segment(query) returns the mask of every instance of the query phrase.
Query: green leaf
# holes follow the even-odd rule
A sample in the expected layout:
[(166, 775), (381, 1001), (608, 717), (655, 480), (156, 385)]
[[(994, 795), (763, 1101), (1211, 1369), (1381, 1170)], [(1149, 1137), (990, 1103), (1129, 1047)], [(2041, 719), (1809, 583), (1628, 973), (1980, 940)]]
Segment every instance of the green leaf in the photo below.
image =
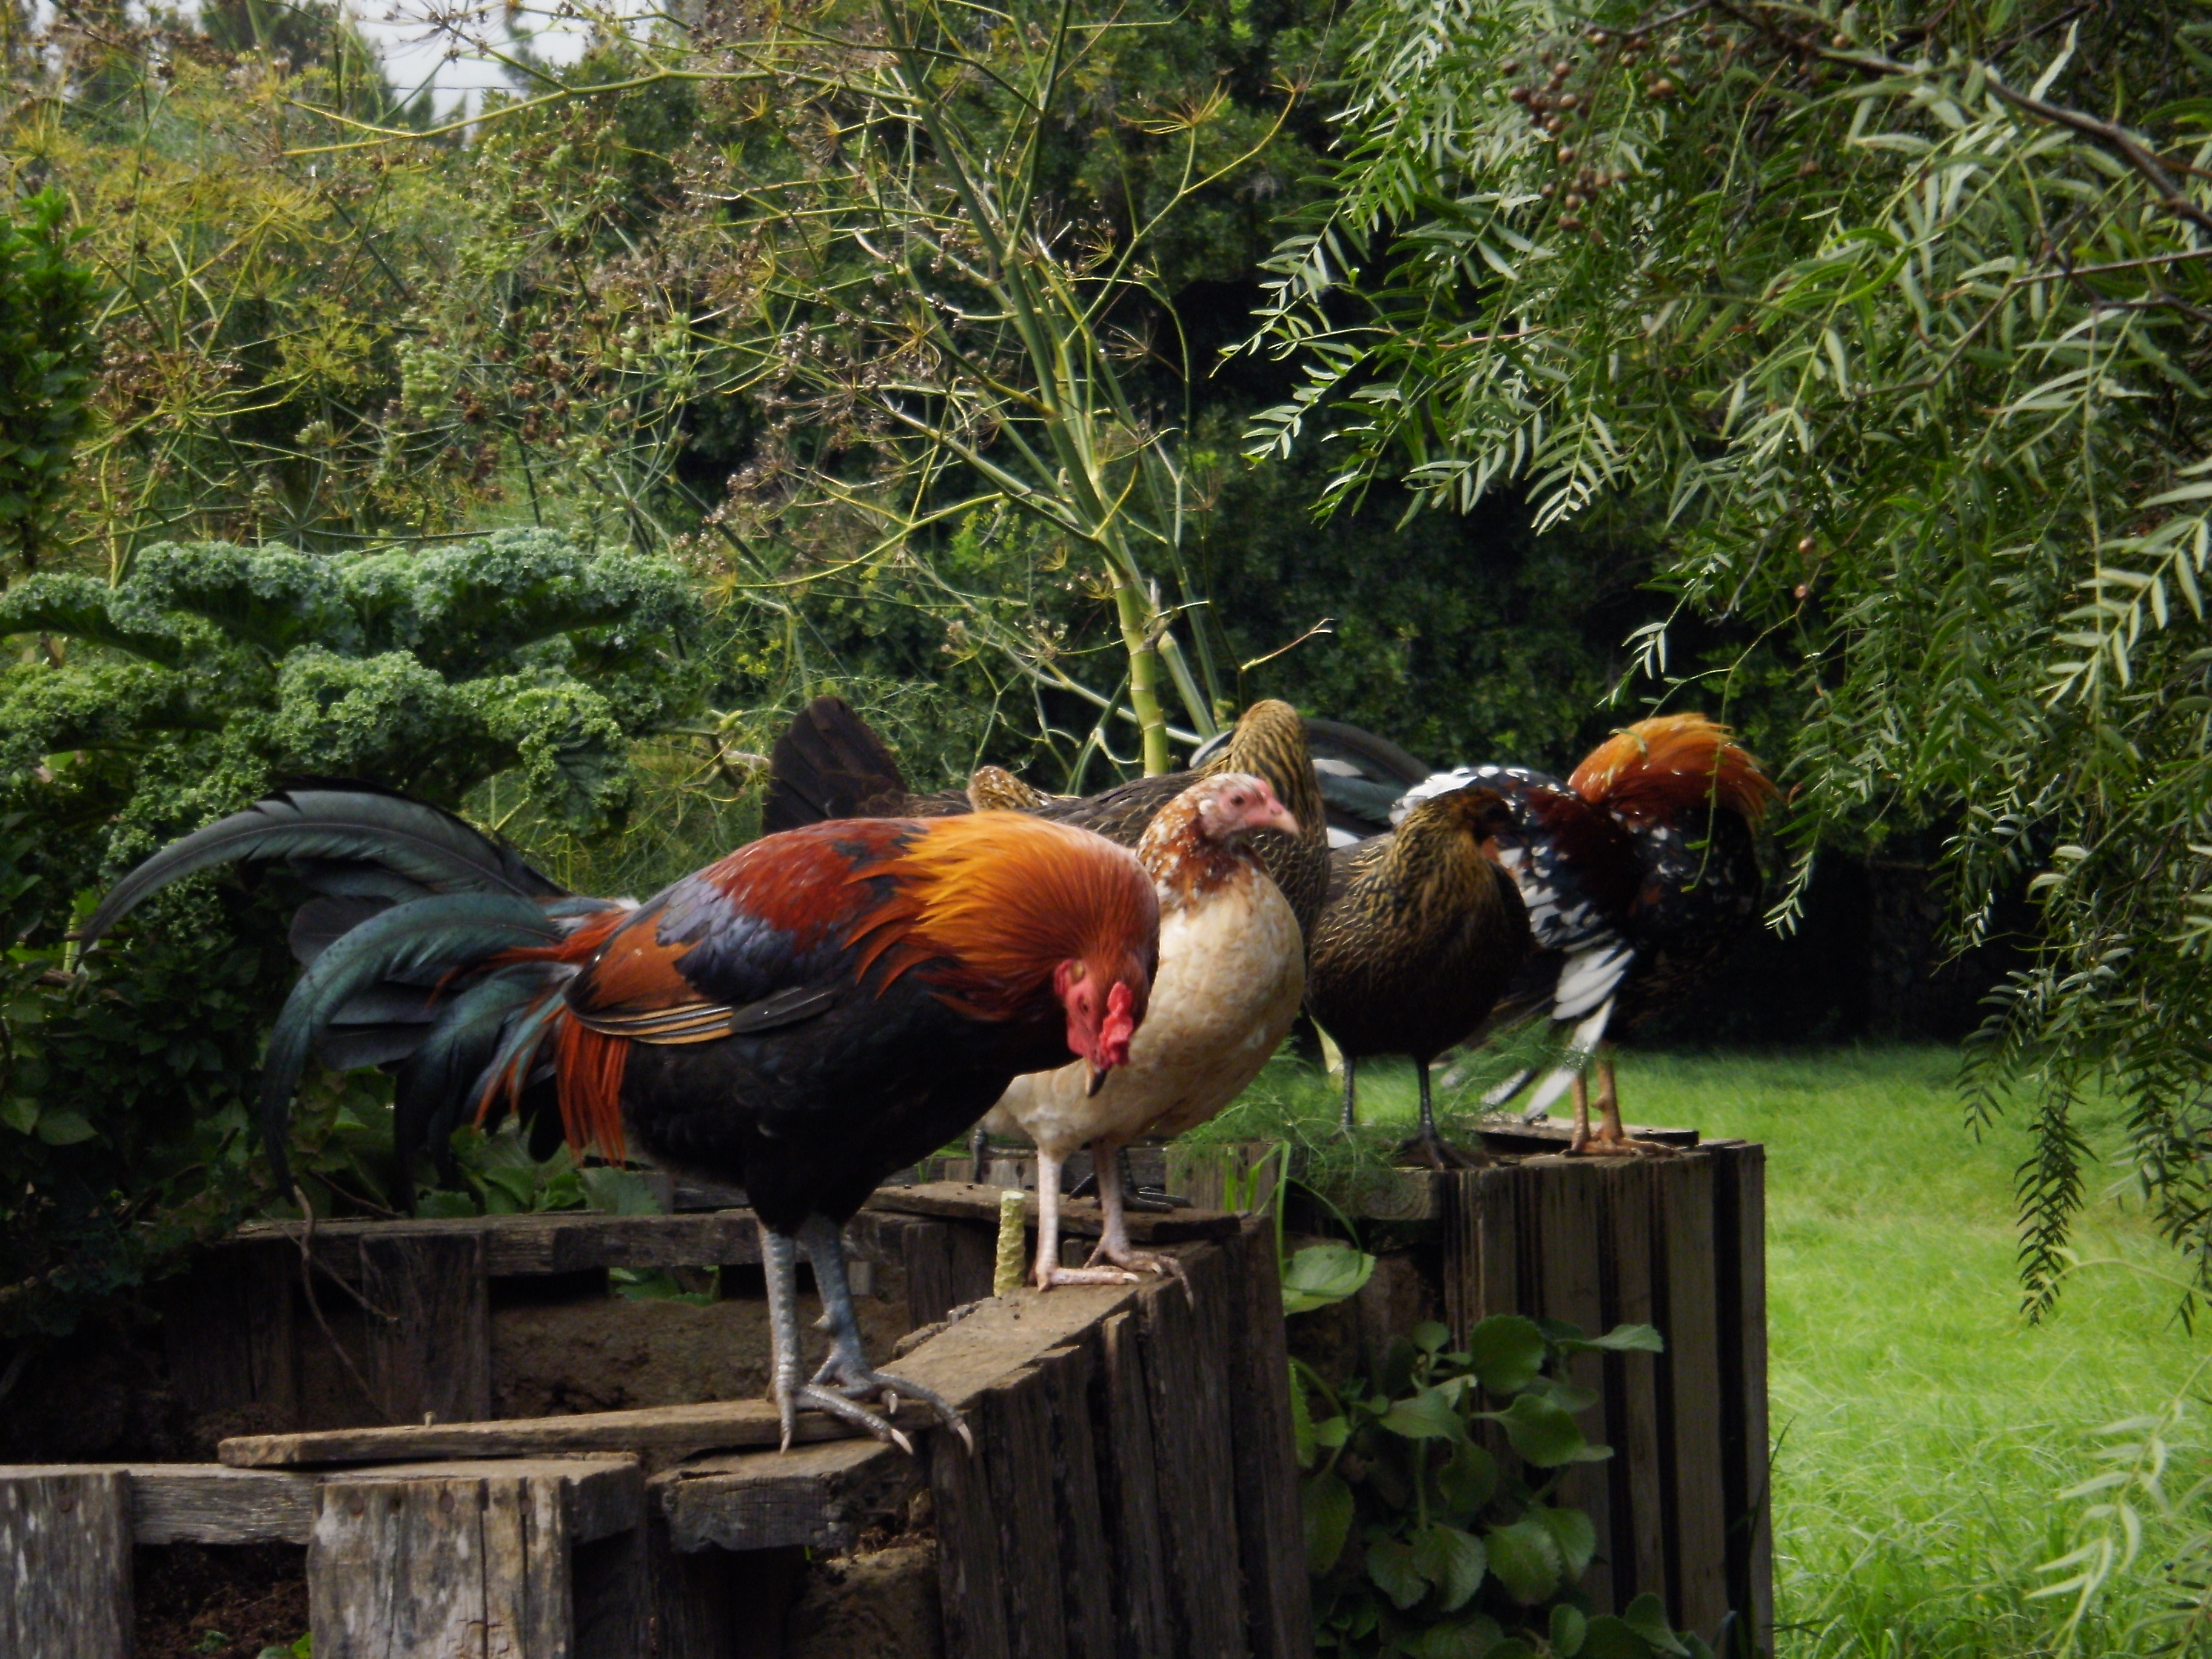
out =
[(1560, 1604), (1553, 1607), (1550, 1622), (1550, 1641), (1553, 1652), (1561, 1659), (1574, 1659), (1581, 1651), (1587, 1635), (1588, 1620), (1581, 1611), (1569, 1605)]
[(1485, 1536), (1488, 1571), (1517, 1601), (1530, 1606), (1546, 1600), (1559, 1587), (1563, 1567), (1557, 1542), (1550, 1528), (1534, 1517), (1526, 1517), (1510, 1525), (1491, 1528)]
[(1367, 1576), (1401, 1610), (1411, 1607), (1427, 1593), (1428, 1583), (1414, 1566), (1413, 1549), (1409, 1545), (1392, 1539), (1368, 1545), (1365, 1558)]
[(1486, 1570), (1486, 1555), (1482, 1541), (1463, 1530), (1434, 1522), (1417, 1534), (1413, 1544), (1413, 1562), (1419, 1573), (1437, 1588), (1440, 1611), (1454, 1612), (1465, 1604), (1480, 1587)]
[(1481, 1414), (1500, 1423), (1514, 1451), (1536, 1468), (1553, 1468), (1575, 1461), (1588, 1443), (1574, 1418), (1550, 1400), (1532, 1393), (1517, 1396), (1505, 1411)]
[(1340, 1557), (1353, 1518), (1354, 1499), (1348, 1484), (1332, 1470), (1315, 1475), (1301, 1483), (1301, 1504), (1309, 1571), (1317, 1575), (1328, 1571)]
[(1306, 1311), (1349, 1298), (1364, 1285), (1374, 1271), (1376, 1259), (1340, 1241), (1327, 1241), (1296, 1251), (1284, 1270), (1281, 1286), (1285, 1315)]
[(17, 1097), (0, 1105), (0, 1120), (21, 1133), (27, 1135), (33, 1133), (40, 1118), (40, 1109), (35, 1102), (26, 1097)]
[(1289, 1390), (1291, 1408), (1295, 1458), (1300, 1468), (1310, 1468), (1316, 1460), (1318, 1449), (1305, 1385), (1295, 1364), (1290, 1369)]
[(651, 1215), (661, 1212), (653, 1187), (637, 1171), (604, 1165), (585, 1167), (577, 1171), (586, 1206), (596, 1212), (617, 1215)]
[(1578, 1580), (1594, 1555), (1596, 1542), (1594, 1523), (1587, 1513), (1578, 1509), (1559, 1507), (1534, 1507), (1528, 1513), (1547, 1527), (1559, 1547), (1566, 1577), (1571, 1583)]
[(1410, 1333), (1412, 1342), (1424, 1353), (1433, 1355), (1442, 1351), (1449, 1340), (1449, 1329), (1438, 1322), (1425, 1321), (1416, 1324)]
[(1462, 1438), (1453, 1449), (1451, 1458), (1435, 1476), (1437, 1492), (1444, 1506), (1453, 1512), (1470, 1517), (1491, 1498), (1498, 1486), (1498, 1468), (1492, 1455), (1470, 1438)]
[(1621, 1612), (1622, 1620), (1653, 1648), (1676, 1659), (1687, 1659), (1689, 1651), (1670, 1627), (1661, 1597), (1653, 1592), (1644, 1592), (1633, 1599)]
[(447, 1189), (435, 1189), (421, 1194), (417, 1199), (416, 1214), (422, 1218), (469, 1218), (477, 1215), (477, 1206), (466, 1193)]
[(1519, 1638), (1509, 1638), (1492, 1647), (1483, 1659), (1537, 1659), (1535, 1650), (1526, 1641)]
[(1434, 1626), (1400, 1645), (1413, 1659), (1485, 1659), (1495, 1651), (1504, 1634), (1496, 1620), (1480, 1613), (1456, 1621)]
[(1648, 1643), (1621, 1618), (1607, 1613), (1589, 1620), (1577, 1659), (1651, 1659), (1652, 1650)]
[(1519, 1315), (1500, 1315), (1481, 1321), (1470, 1334), (1468, 1347), (1470, 1365), (1486, 1389), (1498, 1395), (1510, 1395), (1525, 1386), (1540, 1373), (1547, 1354), (1544, 1336), (1533, 1322)]
[(1432, 1387), (1393, 1404), (1380, 1421), (1382, 1428), (1409, 1439), (1448, 1438), (1462, 1435), (1465, 1425), (1446, 1391)]
[(1659, 1353), (1664, 1352), (1664, 1340), (1654, 1327), (1640, 1324), (1623, 1324), (1596, 1338), (1565, 1340), (1559, 1346), (1567, 1352), (1608, 1351)]
[(96, 1138), (97, 1131), (81, 1114), (66, 1109), (44, 1111), (39, 1116), (35, 1128), (36, 1138), (48, 1145), (59, 1146), (76, 1144)]

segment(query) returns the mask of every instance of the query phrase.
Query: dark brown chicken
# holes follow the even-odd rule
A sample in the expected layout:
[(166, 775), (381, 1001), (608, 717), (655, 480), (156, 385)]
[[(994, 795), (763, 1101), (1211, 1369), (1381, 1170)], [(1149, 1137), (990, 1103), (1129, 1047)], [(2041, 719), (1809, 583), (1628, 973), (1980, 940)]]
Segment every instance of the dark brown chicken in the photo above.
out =
[(1528, 919), (1518, 890), (1485, 843), (1513, 823), (1506, 801), (1495, 792), (1468, 787), (1420, 803), (1394, 832), (1334, 853), (1328, 904), (1310, 939), (1306, 1008), (1344, 1054), (1344, 1129), (1355, 1124), (1357, 1062), (1370, 1055), (1404, 1054), (1413, 1060), (1419, 1077), (1420, 1129), (1411, 1150), (1435, 1169), (1461, 1161), (1443, 1142), (1435, 1127), (1429, 1067), (1437, 1056), (1468, 1036), (1487, 1016), (1531, 947)]

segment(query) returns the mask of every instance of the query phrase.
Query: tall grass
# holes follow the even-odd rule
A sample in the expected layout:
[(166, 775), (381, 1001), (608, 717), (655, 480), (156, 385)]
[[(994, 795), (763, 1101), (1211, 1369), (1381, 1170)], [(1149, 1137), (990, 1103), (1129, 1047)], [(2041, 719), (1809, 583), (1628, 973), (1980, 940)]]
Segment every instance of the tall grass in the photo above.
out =
[[(2207, 1346), (2178, 1322), (2169, 1255), (2123, 1195), (2107, 1191), (2093, 1201), (2077, 1243), (2092, 1266), (2073, 1278), (2053, 1315), (2033, 1325), (2020, 1316), (2011, 1189), (2029, 1142), (2023, 1126), (2002, 1121), (1978, 1139), (1963, 1127), (1948, 1050), (1881, 1048), (1792, 1056), (1625, 1055), (1620, 1085), (1629, 1121), (1762, 1140), (1769, 1155), (1769, 1271), (1779, 1659), (2023, 1659), (2057, 1652), (2064, 1602), (2031, 1600), (2040, 1565), (2070, 1549), (2084, 1505), (2056, 1496), (2095, 1472), (2094, 1430), (2113, 1420), (2158, 1409), (2181, 1388)], [(2076, 1633), (2072, 1652), (2094, 1659), (2159, 1650), (2133, 1627), (2170, 1600), (2162, 1572), (2172, 1539), (2157, 1534)], [(1336, 1089), (1311, 1070), (1279, 1061), (1215, 1133), (1257, 1132), (1275, 1122), (1304, 1139), (1325, 1140)], [(1361, 1115), (1384, 1146), (1411, 1121), (1414, 1091), (1408, 1066), (1369, 1065), (1361, 1070)], [(2168, 1486), (2178, 1494), (2207, 1472), (2200, 1419)]]

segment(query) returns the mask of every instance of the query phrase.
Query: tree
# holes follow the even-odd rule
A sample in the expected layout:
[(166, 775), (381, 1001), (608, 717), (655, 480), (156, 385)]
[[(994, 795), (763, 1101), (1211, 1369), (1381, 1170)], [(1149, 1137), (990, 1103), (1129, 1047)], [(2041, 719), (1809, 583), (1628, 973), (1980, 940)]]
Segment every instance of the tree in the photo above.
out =
[[(74, 920), (112, 877), (163, 842), (244, 805), (289, 776), (351, 776), (395, 785), (452, 806), (495, 777), (515, 805), (583, 833), (617, 825), (635, 793), (635, 740), (690, 716), (699, 702), (701, 605), (682, 572), (666, 562), (622, 552), (589, 554), (547, 532), (514, 532), (427, 551), (343, 556), (220, 544), (150, 548), (113, 588), (78, 574), (40, 574), (0, 595), (0, 636), (43, 634), (58, 646), (0, 672), (0, 1334), (66, 1328), (87, 1303), (153, 1272), (193, 1235), (234, 1222), (258, 1191), (245, 1108), (262, 1038), (295, 971), (285, 952), (283, 896), (211, 878), (185, 884), (85, 963), (68, 936)], [(357, 1086), (325, 1099), (319, 1127), (328, 1131), (337, 1107), (374, 1113), (377, 1095)], [(309, 1176), (325, 1209), (331, 1189)]]
[(0, 529), (21, 570), (34, 570), (62, 502), (76, 447), (89, 426), (89, 371), (95, 354), (89, 319), (95, 296), (92, 276), (70, 255), (67, 198), (50, 188), (23, 200), (19, 224), (0, 222)]
[(2128, 1154), (2163, 1228), (2212, 1276), (2212, 756), (2206, 713), (2212, 650), (2202, 588), (2212, 535), (2202, 389), (2212, 364), (2212, 69), (2203, 6), (2074, 7), (1996, 0), (1944, 9), (1728, 0), (1666, 9), (1528, 0), (1379, 0), (1364, 15), (1336, 201), (1279, 252), (1263, 340), (1305, 367), (1298, 395), (1257, 424), (1255, 443), (1277, 449), (1334, 431), (1343, 500), (1373, 477), (1403, 476), (1437, 505), (1463, 507), (1509, 483), (1528, 489), (1546, 526), (1601, 508), (1638, 514), (1664, 538), (1657, 575), (1687, 617), (1730, 620), (1759, 643), (1702, 673), (1672, 658), (1665, 622), (1638, 641), (1658, 691), (1728, 707), (1738, 665), (1781, 654), (1800, 698), (1790, 834), (1803, 852), (1848, 830), (1935, 822), (1951, 830), (1945, 861), (1960, 941), (1972, 940), (2000, 896), (2025, 881), (2042, 907), (2039, 960), (2007, 986), (1967, 1074), (1975, 1114), (2022, 1090), (2032, 1101), (2038, 1152), (2021, 1175), (2030, 1302), (2048, 1300), (2084, 1176), (2083, 1103), (2100, 1088), (2124, 1100)]

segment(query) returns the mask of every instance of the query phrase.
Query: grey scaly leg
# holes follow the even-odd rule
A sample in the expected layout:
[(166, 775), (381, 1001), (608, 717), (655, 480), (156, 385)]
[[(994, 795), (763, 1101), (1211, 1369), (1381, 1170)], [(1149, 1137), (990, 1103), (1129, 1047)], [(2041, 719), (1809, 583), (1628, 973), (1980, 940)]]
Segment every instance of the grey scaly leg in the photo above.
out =
[(816, 1280), (825, 1307), (825, 1323), (832, 1339), (830, 1356), (806, 1386), (794, 1391), (798, 1402), (830, 1413), (911, 1453), (911, 1443), (890, 1421), (854, 1402), (869, 1397), (882, 1400), (887, 1412), (895, 1412), (898, 1396), (908, 1396), (932, 1408), (945, 1425), (958, 1433), (972, 1454), (974, 1439), (959, 1413), (933, 1389), (871, 1367), (860, 1332), (845, 1267), (841, 1233), (836, 1224), (819, 1214), (808, 1217), (798, 1236), (815, 1271)]
[(1342, 1109), (1339, 1132), (1342, 1135), (1350, 1135), (1356, 1127), (1356, 1059), (1347, 1052), (1342, 1057), (1344, 1077)]

